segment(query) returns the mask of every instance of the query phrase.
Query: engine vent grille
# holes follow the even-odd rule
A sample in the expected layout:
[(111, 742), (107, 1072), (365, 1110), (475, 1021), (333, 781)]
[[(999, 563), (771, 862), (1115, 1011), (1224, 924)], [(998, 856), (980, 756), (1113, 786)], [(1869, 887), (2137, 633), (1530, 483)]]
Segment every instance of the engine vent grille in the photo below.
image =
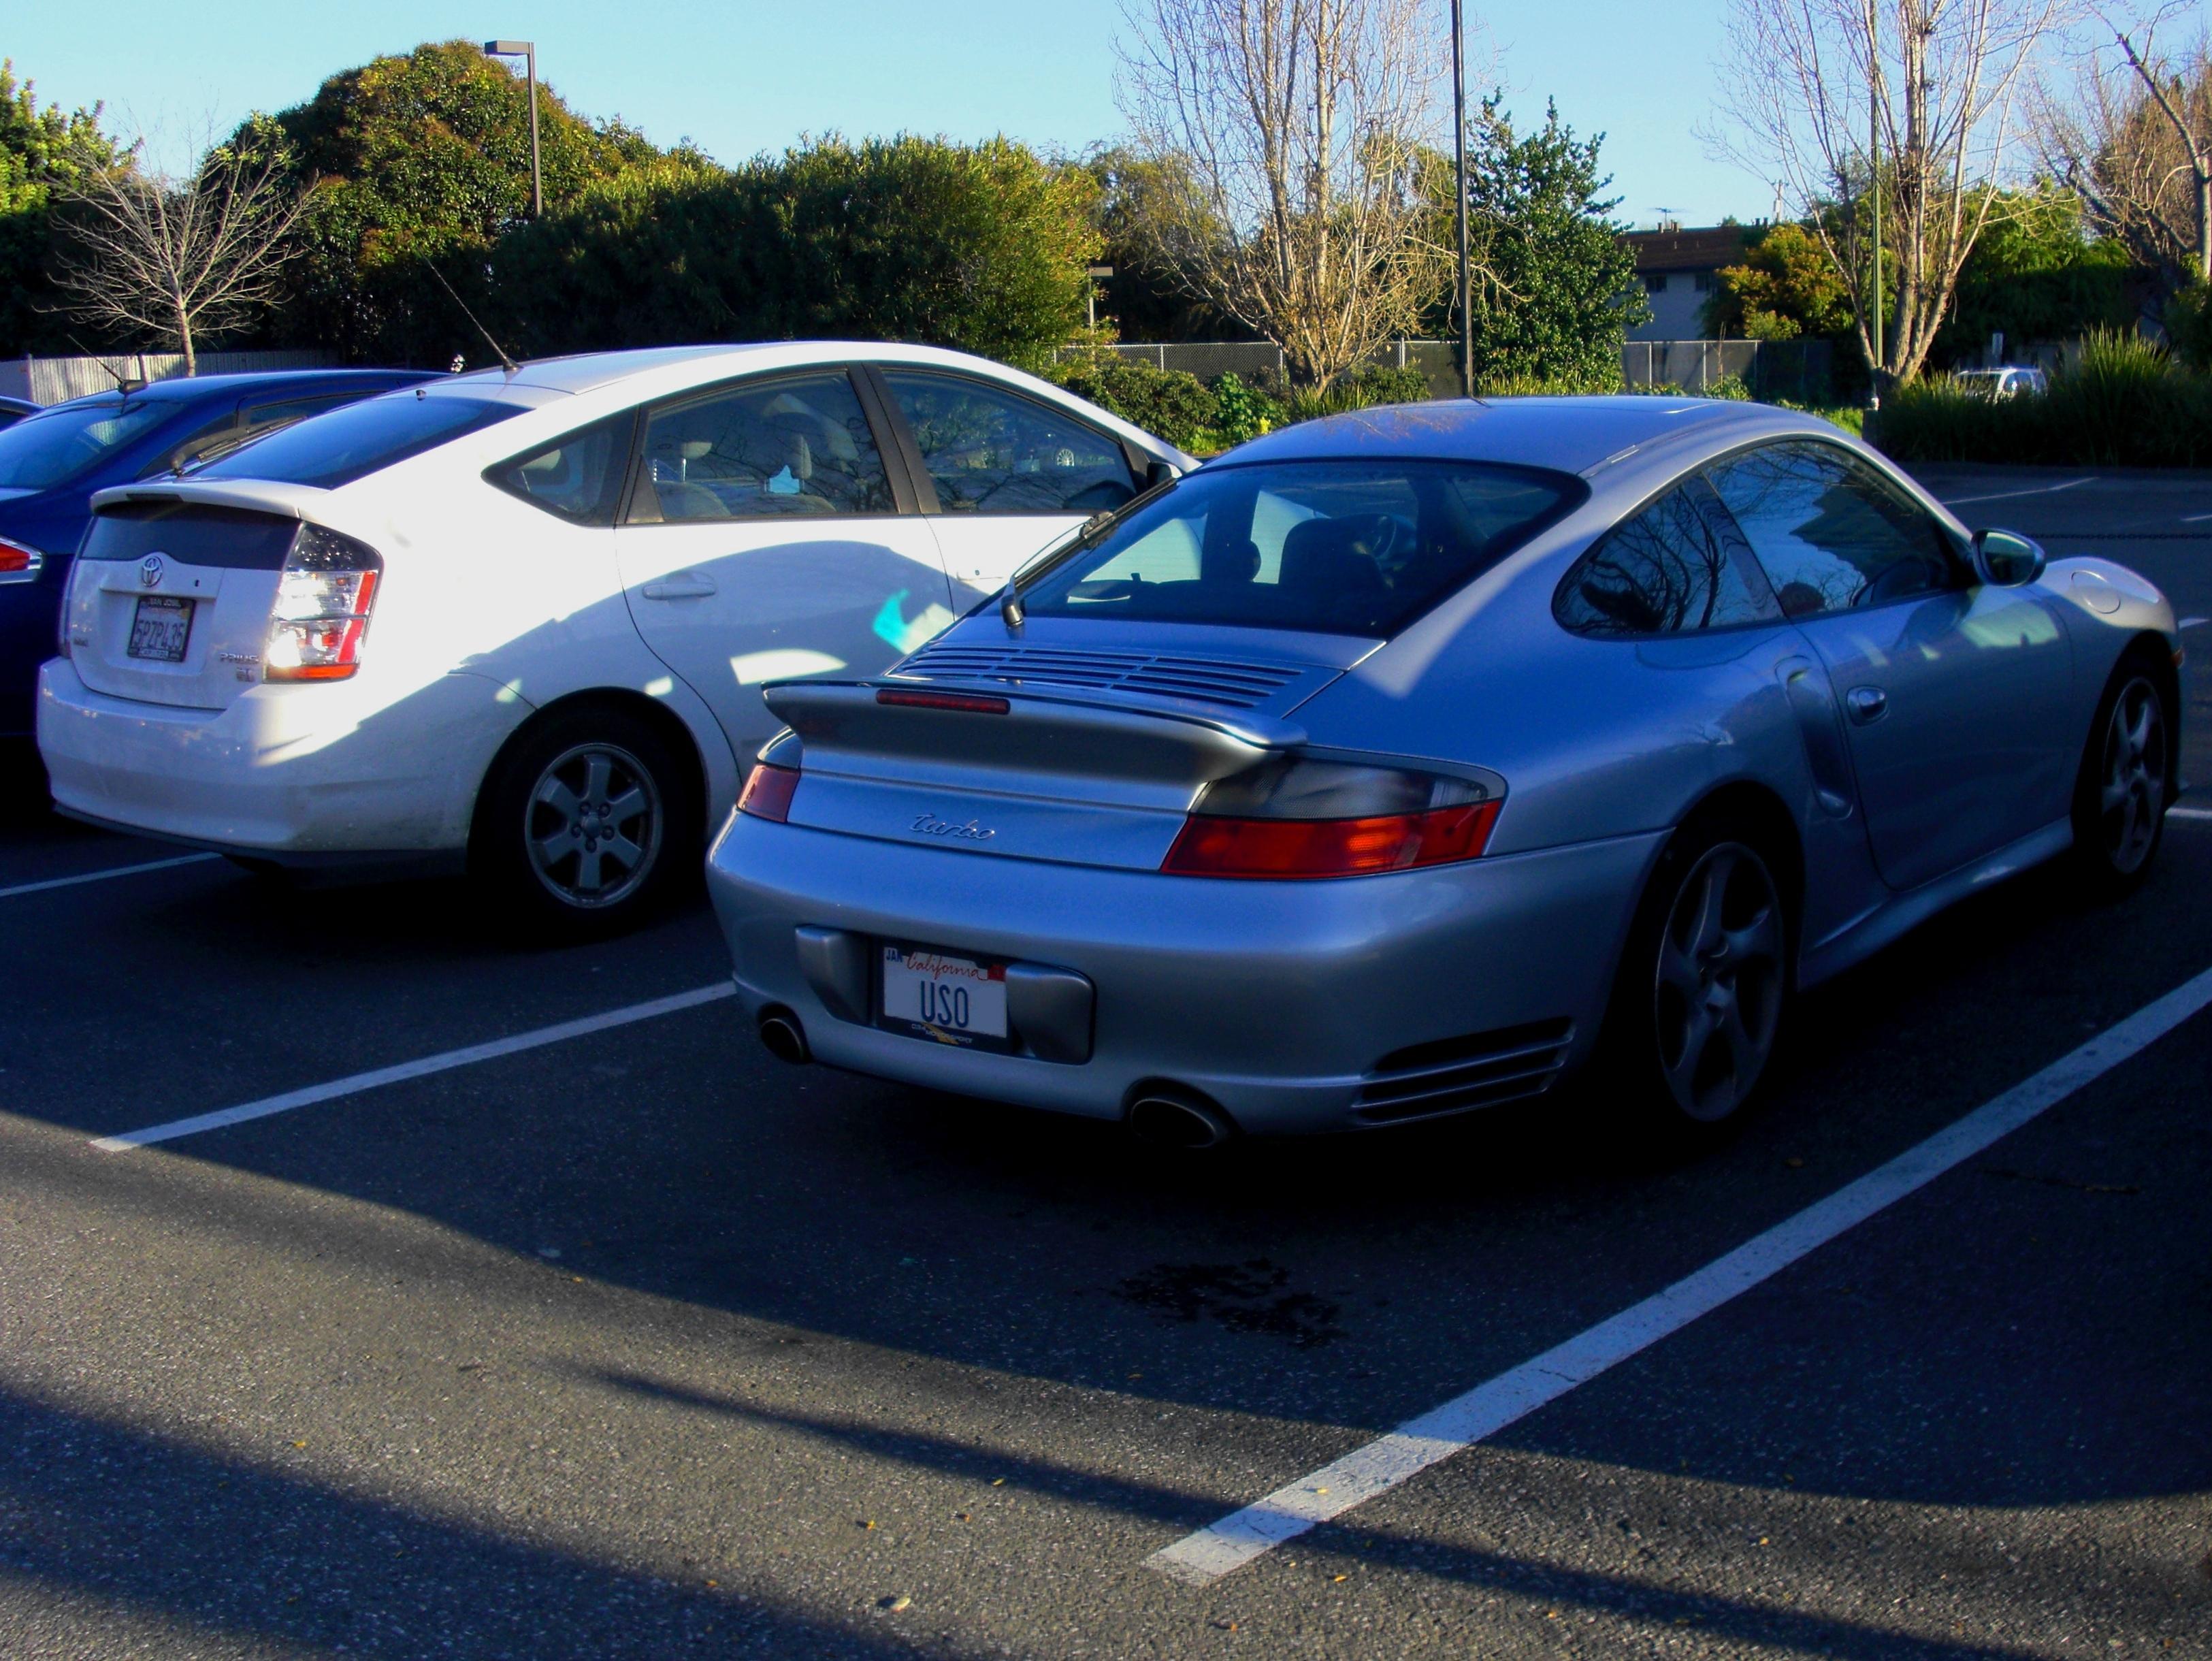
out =
[(1389, 1123), (1494, 1104), (1542, 1093), (1555, 1081), (1565, 1062), (1573, 1033), (1572, 1020), (1564, 1017), (1409, 1047), (1384, 1056), (1369, 1071), (1352, 1107), (1353, 1116), (1370, 1123)]
[(1239, 709), (1255, 709), (1312, 672), (1299, 666), (1204, 657), (1024, 646), (968, 646), (949, 643), (927, 645), (895, 671), (901, 678), (954, 678), (1015, 685), (1035, 684), (1118, 691), (1194, 701)]

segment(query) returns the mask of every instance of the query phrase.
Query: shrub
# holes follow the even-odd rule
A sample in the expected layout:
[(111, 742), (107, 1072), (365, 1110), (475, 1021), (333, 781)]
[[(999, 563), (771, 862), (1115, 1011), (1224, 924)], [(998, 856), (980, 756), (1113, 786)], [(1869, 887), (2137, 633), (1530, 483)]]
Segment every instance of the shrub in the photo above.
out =
[(1279, 401), (1247, 384), (1231, 371), (1217, 377), (1212, 389), (1218, 405), (1217, 434), (1225, 445), (1234, 445), (1264, 434), (1285, 421), (1285, 411)]
[(2164, 322), (2177, 357), (2186, 366), (2199, 372), (2212, 373), (2212, 284), (2199, 283), (2180, 291), (2167, 304)]
[(1162, 369), (1145, 362), (1100, 349), (1064, 359), (1048, 369), (1048, 376), (1063, 387), (1185, 450), (1197, 451), (1223, 447), (1216, 432), (1221, 424), (1222, 409), (1216, 395), (1190, 373)]
[(2212, 464), (2212, 378), (2179, 367), (2166, 348), (2131, 332), (2099, 330), (2087, 336), (2051, 379), (2048, 392), (1996, 400), (1968, 390), (1951, 377), (1931, 377), (1893, 389), (1875, 424), (1874, 439), (1888, 454), (1909, 461), (1984, 461), (2104, 465), (2202, 465)]

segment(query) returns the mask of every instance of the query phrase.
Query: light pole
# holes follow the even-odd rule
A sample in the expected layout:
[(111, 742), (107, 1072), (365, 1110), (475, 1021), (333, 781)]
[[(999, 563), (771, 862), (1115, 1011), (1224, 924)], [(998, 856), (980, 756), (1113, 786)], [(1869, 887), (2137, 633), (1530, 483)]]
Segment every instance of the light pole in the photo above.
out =
[(1471, 280), (1469, 263), (1463, 22), (1462, 0), (1452, 0), (1450, 16), (1452, 39), (1458, 289), (1461, 323), (1460, 362), (1462, 395), (1472, 399), (1474, 394), (1472, 356)]
[(496, 40), (483, 43), (485, 55), (495, 58), (520, 56), (525, 59), (529, 104), (532, 180), (532, 217), (542, 217), (543, 204), (538, 120), (536, 92), (534, 42)]
[(1086, 296), (1088, 326), (1094, 334), (1097, 327), (1096, 313), (1097, 284), (1099, 280), (1109, 279), (1115, 276), (1115, 268), (1109, 265), (1095, 265), (1085, 267), (1085, 276), (1091, 280), (1086, 286)]

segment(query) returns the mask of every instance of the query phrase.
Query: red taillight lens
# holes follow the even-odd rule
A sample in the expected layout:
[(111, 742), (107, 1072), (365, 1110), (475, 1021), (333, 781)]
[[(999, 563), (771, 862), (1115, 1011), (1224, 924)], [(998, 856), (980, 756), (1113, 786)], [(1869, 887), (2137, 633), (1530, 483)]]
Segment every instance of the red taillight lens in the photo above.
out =
[(748, 776), (738, 804), (738, 812), (776, 823), (786, 823), (793, 796), (802, 775), (800, 770), (763, 762), (756, 764)]
[(1482, 855), (1502, 804), (1491, 800), (1413, 813), (1341, 819), (1307, 820), (1190, 816), (1163, 862), (1162, 872), (1176, 874), (1260, 879), (1311, 879), (1382, 873), (1474, 859)]
[(878, 704), (969, 713), (1009, 714), (1011, 703), (1006, 697), (887, 688), (878, 690), (875, 697)]
[(42, 563), (42, 556), (36, 551), (7, 541), (0, 541), (0, 576), (13, 575), (23, 575), (38, 572)]
[(265, 678), (273, 681), (329, 681), (355, 675), (382, 573), (382, 557), (367, 545), (320, 526), (302, 524), (282, 572), (272, 611), (264, 661)]

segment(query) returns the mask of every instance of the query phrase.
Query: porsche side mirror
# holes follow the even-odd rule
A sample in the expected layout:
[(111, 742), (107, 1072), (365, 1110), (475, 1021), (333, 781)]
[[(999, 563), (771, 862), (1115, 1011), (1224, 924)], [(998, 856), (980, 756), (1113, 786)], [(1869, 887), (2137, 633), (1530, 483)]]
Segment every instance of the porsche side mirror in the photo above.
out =
[(2044, 571), (2047, 559), (2041, 545), (2024, 536), (2003, 530), (1984, 529), (1975, 532), (1972, 538), (1972, 562), (1978, 576), (1985, 585), (2008, 587), (2026, 585), (2035, 581)]

